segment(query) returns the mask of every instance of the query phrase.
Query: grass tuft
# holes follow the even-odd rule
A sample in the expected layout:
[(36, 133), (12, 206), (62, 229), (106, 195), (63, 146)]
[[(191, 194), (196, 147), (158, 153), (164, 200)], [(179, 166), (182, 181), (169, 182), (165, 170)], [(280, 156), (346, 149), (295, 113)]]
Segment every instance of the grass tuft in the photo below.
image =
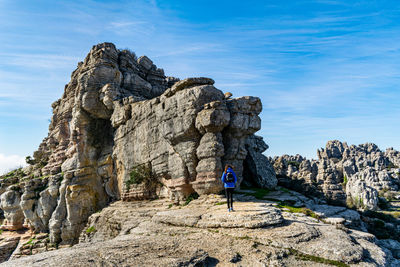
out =
[(252, 240), (252, 238), (247, 235), (243, 236), (241, 236), (236, 238), (236, 239), (243, 240)]
[(310, 261), (318, 263), (326, 264), (335, 266), (344, 267), (349, 267), (349, 265), (345, 263), (338, 261), (328, 259), (316, 256), (303, 253), (295, 249), (291, 248), (289, 248), (289, 254), (294, 255), (296, 259), (302, 260), (305, 261)]
[(256, 198), (257, 199), (261, 200), (268, 195), (271, 191), (272, 190), (260, 188), (248, 187), (242, 187), (242, 189), (246, 190), (250, 190), (255, 192), (241, 192), (241, 194), (244, 194), (248, 196), (252, 196)]
[(293, 213), (300, 213), (305, 214), (305, 215), (316, 219), (323, 222), (325, 221), (317, 214), (313, 211), (307, 208), (303, 207), (297, 207), (291, 206), (293, 205), (289, 203), (284, 201), (280, 201), (278, 204), (278, 207), (282, 209), (283, 208), (288, 209), (288, 212)]

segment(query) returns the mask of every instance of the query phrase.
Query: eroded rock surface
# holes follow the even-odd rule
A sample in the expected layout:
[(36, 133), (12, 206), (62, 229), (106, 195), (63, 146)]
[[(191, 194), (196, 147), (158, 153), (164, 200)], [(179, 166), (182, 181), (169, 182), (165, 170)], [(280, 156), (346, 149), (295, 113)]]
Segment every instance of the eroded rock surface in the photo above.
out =
[(400, 198), (399, 188), (400, 184), (400, 166), (396, 164), (400, 161), (399, 153), (392, 148), (383, 152), (374, 144), (368, 143), (357, 146), (353, 145), (349, 146), (345, 143), (335, 140), (328, 142), (325, 149), (318, 150), (318, 160), (308, 160), (299, 155), (293, 156), (286, 155), (272, 159), (275, 170), (280, 179), (281, 183), (304, 193), (322, 198), (330, 202), (344, 205), (346, 204), (362, 209), (377, 210), (379, 202), (379, 196), (392, 199)]
[(240, 184), (243, 179), (244, 159), (254, 171), (248, 178), (265, 188), (274, 188), (277, 180), (270, 168), (263, 167), (269, 161), (261, 154), (267, 148), (261, 138), (252, 135), (261, 128), (261, 121), (258, 115), (262, 109), (261, 100), (255, 97), (226, 98), (223, 92), (214, 87), (212, 79), (204, 77), (181, 79), (165, 76), (164, 70), (159, 68), (146, 55), (138, 58), (132, 51), (118, 50), (112, 43), (103, 43), (94, 46), (86, 57), (71, 74), (71, 80), (65, 87), (62, 97), (52, 104), (53, 112), (48, 135), (33, 154), (33, 158), (26, 159), (32, 165), (7, 176), (0, 183), (1, 205), (5, 218), (3, 228), (13, 230), (26, 226), (37, 232), (49, 232), (51, 243), (64, 244), (76, 243), (88, 217), (114, 200), (132, 200), (165, 197), (178, 203), (195, 193), (202, 195), (219, 192), (223, 187), (220, 179), (224, 164), (234, 165)]
[[(240, 194), (235, 195), (235, 212), (230, 213), (226, 211), (223, 197), (211, 194), (192, 201), (187, 206), (175, 205), (164, 200), (125, 202), (116, 202), (101, 211), (90, 216), (89, 221), (81, 235), (80, 243), (70, 248), (65, 248), (39, 254), (7, 262), (0, 266), (22, 266), (37, 264), (51, 266), (72, 266), (84, 263), (107, 266), (197, 266), (197, 264), (204, 266), (230, 266), (233, 262), (243, 266), (330, 266), (326, 262), (340, 266), (395, 266), (399, 264), (396, 241), (378, 241), (373, 235), (360, 231), (336, 226), (299, 213), (288, 212), (283, 208), (279, 208), (278, 202), (267, 200), (258, 200), (251, 196)], [(325, 211), (326, 217), (345, 212), (343, 207), (322, 206), (316, 204), (315, 210)], [(286, 194), (293, 194), (297, 197), (305, 199), (294, 192), (276, 192), (272, 195), (284, 199)], [(249, 228), (245, 221), (255, 223)], [(207, 224), (210, 218), (217, 223)], [(268, 224), (257, 224), (261, 221), (272, 223)], [(266, 198), (273, 196), (268, 194)]]

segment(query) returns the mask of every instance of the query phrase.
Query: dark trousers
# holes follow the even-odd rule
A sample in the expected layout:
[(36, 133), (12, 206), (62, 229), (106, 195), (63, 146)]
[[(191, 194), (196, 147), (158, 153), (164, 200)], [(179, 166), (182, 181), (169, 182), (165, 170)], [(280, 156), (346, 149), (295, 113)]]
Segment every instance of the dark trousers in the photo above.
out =
[(231, 208), (233, 208), (233, 196), (234, 188), (225, 188), (226, 197), (227, 199), (227, 203), (228, 209)]

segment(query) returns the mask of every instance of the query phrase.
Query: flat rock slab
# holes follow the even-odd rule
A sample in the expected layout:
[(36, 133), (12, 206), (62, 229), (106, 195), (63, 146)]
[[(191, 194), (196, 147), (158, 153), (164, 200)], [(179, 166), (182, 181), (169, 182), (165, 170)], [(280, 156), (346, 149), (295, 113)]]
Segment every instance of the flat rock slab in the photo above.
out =
[(268, 199), (285, 202), (287, 201), (291, 201), (295, 203), (292, 205), (296, 207), (301, 207), (305, 205), (307, 202), (311, 201), (311, 200), (303, 196), (301, 197), (291, 192), (290, 193), (286, 192), (284, 192), (277, 190), (279, 191), (274, 191), (269, 193), (264, 199)]
[(284, 220), (280, 210), (268, 204), (263, 203), (249, 202), (243, 203), (238, 201), (235, 205), (235, 212), (228, 212), (225, 205), (218, 205), (205, 209), (200, 208), (196, 210), (187, 208), (159, 212), (153, 217), (153, 221), (178, 226), (184, 226), (206, 228), (259, 228), (282, 223)]
[(335, 206), (325, 205), (314, 205), (311, 209), (318, 215), (322, 217), (332, 217), (332, 216), (344, 211), (348, 210), (347, 209), (346, 207)]
[(156, 222), (167, 224), (178, 226), (185, 226), (192, 227), (196, 226), (202, 215), (206, 210), (207, 209), (192, 210), (194, 209), (185, 208), (183, 209), (177, 209), (165, 211), (162, 211), (157, 213), (153, 216), (152, 220)]
[(210, 210), (206, 213), (202, 215), (201, 220), (197, 224), (198, 227), (207, 228), (216, 228), (220, 227), (225, 228), (259, 228), (278, 224), (283, 222), (283, 217), (280, 210), (270, 205), (263, 203), (248, 202), (246, 203), (234, 203), (235, 212), (228, 212), (225, 206), (223, 207), (216, 207)]

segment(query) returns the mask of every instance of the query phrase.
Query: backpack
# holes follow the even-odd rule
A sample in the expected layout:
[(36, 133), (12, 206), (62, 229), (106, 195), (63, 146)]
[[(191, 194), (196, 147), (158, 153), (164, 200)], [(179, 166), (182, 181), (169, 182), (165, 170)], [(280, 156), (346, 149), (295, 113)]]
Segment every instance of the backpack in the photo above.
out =
[(231, 172), (227, 172), (225, 179), (226, 184), (227, 183), (231, 183), (234, 182), (234, 176)]

